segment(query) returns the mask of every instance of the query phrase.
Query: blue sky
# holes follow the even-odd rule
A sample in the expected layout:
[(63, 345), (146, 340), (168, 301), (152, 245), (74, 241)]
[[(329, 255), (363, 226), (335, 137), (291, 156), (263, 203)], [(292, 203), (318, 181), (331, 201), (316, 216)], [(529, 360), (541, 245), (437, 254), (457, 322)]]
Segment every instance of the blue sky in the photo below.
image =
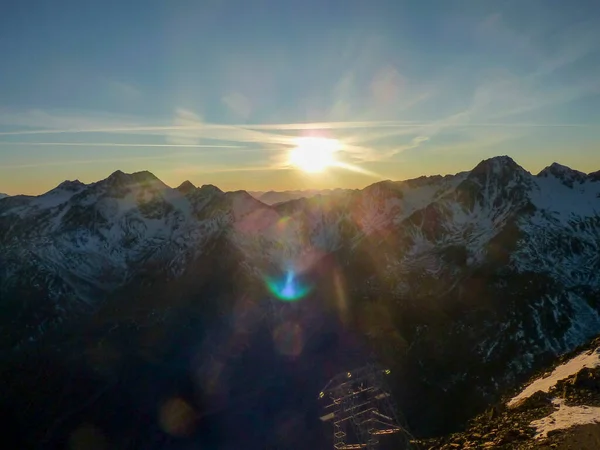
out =
[[(263, 190), (314, 187), (361, 187), (381, 179), (402, 179), (421, 175), (465, 171), (484, 158), (506, 153), (533, 173), (554, 161), (585, 171), (600, 170), (600, 6), (597, 1), (499, 1), (305, 0), (105, 1), (101, 2), (25, 0), (6, 5), (0, 18), (0, 193), (42, 193), (65, 179), (100, 180), (118, 168), (125, 171), (150, 170), (172, 186), (188, 178), (196, 184), (213, 183), (225, 189)], [(344, 144), (338, 158), (360, 172), (337, 168), (318, 175), (308, 175), (285, 165), (294, 136), (310, 134), (338, 139)]]

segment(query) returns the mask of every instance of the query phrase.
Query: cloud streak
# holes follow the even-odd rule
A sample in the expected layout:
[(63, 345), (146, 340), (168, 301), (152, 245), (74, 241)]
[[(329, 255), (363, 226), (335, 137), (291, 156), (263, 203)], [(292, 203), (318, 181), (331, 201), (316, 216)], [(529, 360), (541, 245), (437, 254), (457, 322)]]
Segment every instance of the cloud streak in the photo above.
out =
[[(8, 136), (58, 134), (126, 134), (133, 132), (166, 135), (173, 131), (211, 131), (211, 134), (201, 135), (195, 135), (204, 139), (235, 140), (257, 142), (273, 140), (272, 137), (281, 138), (274, 142), (290, 143), (291, 136), (277, 135), (266, 133), (251, 133), (252, 130), (301, 131), (338, 129), (340, 130), (359, 129), (429, 127), (450, 121), (452, 117), (443, 120), (433, 121), (412, 122), (408, 121), (374, 121), (352, 122), (324, 122), (302, 123), (264, 124), (254, 124), (232, 125), (203, 123), (198, 125), (176, 126), (145, 126), (129, 127), (70, 129), (43, 129), (0, 132), (0, 136)], [(502, 127), (506, 128), (517, 127), (595, 127), (595, 124), (575, 123), (541, 123), (503, 122), (464, 122), (446, 123), (455, 127)], [(251, 139), (247, 136), (256, 136)]]
[(76, 165), (95, 164), (119, 162), (130, 162), (152, 160), (165, 160), (180, 157), (187, 157), (197, 155), (194, 153), (174, 153), (157, 156), (143, 156), (127, 158), (115, 158), (91, 159), (60, 161), (49, 161), (33, 163), (17, 164), (0, 165), (0, 170), (6, 170), (24, 168), (31, 168), (57, 166)]
[(96, 142), (92, 143), (70, 142), (13, 142), (9, 141), (1, 142), (0, 140), (0, 145), (5, 145), (9, 146), (13, 145), (24, 146), (65, 146), (88, 147), (146, 147), (150, 148), (154, 147), (165, 148), (204, 148), (227, 149), (241, 149), (246, 147), (239, 145), (204, 144), (146, 144), (128, 143)]
[[(22, 112), (0, 111), (0, 126), (20, 128), (0, 132), (0, 139), (27, 136), (124, 135), (154, 136), (167, 142), (148, 144), (138, 143), (98, 142), (94, 139), (86, 143), (64, 142), (21, 142), (0, 141), (0, 145), (36, 146), (217, 148), (237, 150), (256, 149), (279, 152), (276, 158), (266, 155), (264, 159), (274, 161), (270, 168), (285, 166), (285, 150), (294, 145), (299, 135), (318, 133), (342, 141), (341, 160), (350, 167), (362, 162), (387, 160), (400, 153), (427, 145), (439, 148), (454, 148), (443, 141), (447, 135), (460, 136), (466, 148), (489, 145), (484, 133), (469, 133), (461, 130), (490, 129), (498, 142), (539, 129), (564, 128), (582, 129), (598, 128), (597, 124), (536, 121), (533, 113), (544, 112), (563, 104), (600, 92), (599, 73), (578, 74), (567, 81), (560, 79), (548, 82), (555, 75), (598, 50), (596, 24), (591, 22), (555, 34), (550, 48), (538, 31), (523, 33), (511, 28), (503, 13), (496, 13), (473, 25), (475, 36), (486, 44), (507, 50), (512, 56), (525, 57), (532, 63), (516, 75), (510, 70), (513, 66), (488, 61), (484, 64), (459, 66), (459, 72), (444, 71), (448, 78), (438, 82), (411, 80), (408, 74), (393, 65), (379, 67), (375, 64), (363, 80), (358, 76), (378, 44), (362, 55), (355, 67), (351, 65), (332, 85), (332, 96), (321, 118), (339, 119), (309, 122), (237, 124), (209, 123), (191, 110), (178, 109), (170, 120), (155, 122), (142, 118), (95, 113), (35, 110)], [(220, 98), (237, 116), (245, 119), (254, 112), (248, 100), (234, 88)], [(461, 82), (461, 76), (472, 75), (475, 71), (473, 86), (466, 90), (459, 107), (446, 109), (437, 118), (438, 108)], [(429, 114), (417, 116), (431, 120), (409, 120), (414, 106), (430, 104)], [(367, 92), (367, 99), (359, 99), (361, 90)], [(354, 117), (368, 120), (339, 120)]]
[(209, 169), (203, 166), (202, 167), (196, 166), (186, 167), (175, 169), (171, 172), (182, 175), (197, 174), (229, 173), (242, 172), (267, 172), (277, 170), (290, 170), (290, 167), (282, 166), (275, 166), (267, 165), (263, 166), (231, 167), (217, 167)]
[[(437, 135), (447, 129), (468, 129), (479, 128), (504, 129), (511, 134), (516, 129), (554, 128), (581, 128), (596, 127), (591, 124), (569, 123), (469, 122), (469, 118), (477, 111), (477, 104), (470, 109), (438, 121), (412, 121), (400, 120), (264, 124), (227, 125), (207, 123), (193, 119), (182, 125), (141, 126), (125, 127), (74, 129), (76, 128), (27, 130), (4, 132), (0, 132), (0, 136), (74, 135), (89, 134), (116, 135), (135, 133), (140, 135), (161, 136), (167, 139), (168, 143), (73, 142), (52, 142), (0, 141), (0, 146), (61, 147), (184, 148), (229, 149), (242, 151), (253, 149), (261, 149), (267, 151), (277, 151), (294, 146), (299, 132), (336, 130), (342, 143), (342, 151), (353, 163), (383, 161), (405, 151), (417, 148)], [(403, 139), (407, 142), (383, 145), (377, 141), (388, 139)], [(283, 154), (272, 168), (285, 166)], [(292, 135), (275, 132), (297, 132)]]

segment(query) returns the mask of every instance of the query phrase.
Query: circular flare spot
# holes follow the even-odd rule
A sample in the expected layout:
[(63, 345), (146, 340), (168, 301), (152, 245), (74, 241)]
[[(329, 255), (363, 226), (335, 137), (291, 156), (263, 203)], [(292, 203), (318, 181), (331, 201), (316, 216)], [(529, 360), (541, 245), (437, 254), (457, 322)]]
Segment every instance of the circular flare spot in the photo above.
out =
[(189, 436), (194, 430), (196, 422), (196, 415), (194, 409), (186, 402), (180, 398), (170, 398), (161, 407), (159, 413), (159, 420), (162, 430), (173, 436), (180, 437)]
[(303, 331), (299, 324), (292, 322), (284, 322), (276, 328), (273, 334), (274, 343), (277, 350), (281, 355), (294, 357), (299, 356), (303, 349), (304, 340)]

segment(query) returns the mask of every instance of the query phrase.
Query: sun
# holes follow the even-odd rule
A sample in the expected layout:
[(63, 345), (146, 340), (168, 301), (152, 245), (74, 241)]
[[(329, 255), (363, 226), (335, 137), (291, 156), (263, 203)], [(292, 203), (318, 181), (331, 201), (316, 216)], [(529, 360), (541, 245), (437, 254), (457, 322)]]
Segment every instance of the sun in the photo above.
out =
[(336, 164), (334, 153), (339, 150), (340, 144), (338, 140), (334, 139), (315, 137), (301, 137), (296, 139), (296, 146), (290, 151), (289, 160), (291, 164), (308, 173), (317, 173), (322, 172), (327, 168)]

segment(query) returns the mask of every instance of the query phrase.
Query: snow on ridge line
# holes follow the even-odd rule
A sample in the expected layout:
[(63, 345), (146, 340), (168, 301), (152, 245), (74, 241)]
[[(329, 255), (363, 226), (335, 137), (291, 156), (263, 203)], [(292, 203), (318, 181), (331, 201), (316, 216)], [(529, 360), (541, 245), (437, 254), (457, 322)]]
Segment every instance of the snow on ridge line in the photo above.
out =
[(578, 425), (596, 424), (600, 422), (600, 407), (580, 406), (566, 406), (563, 399), (553, 399), (553, 405), (558, 409), (551, 414), (540, 419), (532, 421), (530, 425), (536, 429), (535, 439), (541, 439), (546, 438), (549, 431), (565, 429)]
[(577, 373), (584, 367), (593, 368), (600, 366), (600, 347), (593, 350), (584, 352), (555, 368), (551, 374), (546, 377), (539, 378), (535, 380), (516, 396), (506, 403), (509, 407), (521, 400), (529, 397), (538, 391), (549, 392), (550, 388), (556, 385), (557, 382)]

